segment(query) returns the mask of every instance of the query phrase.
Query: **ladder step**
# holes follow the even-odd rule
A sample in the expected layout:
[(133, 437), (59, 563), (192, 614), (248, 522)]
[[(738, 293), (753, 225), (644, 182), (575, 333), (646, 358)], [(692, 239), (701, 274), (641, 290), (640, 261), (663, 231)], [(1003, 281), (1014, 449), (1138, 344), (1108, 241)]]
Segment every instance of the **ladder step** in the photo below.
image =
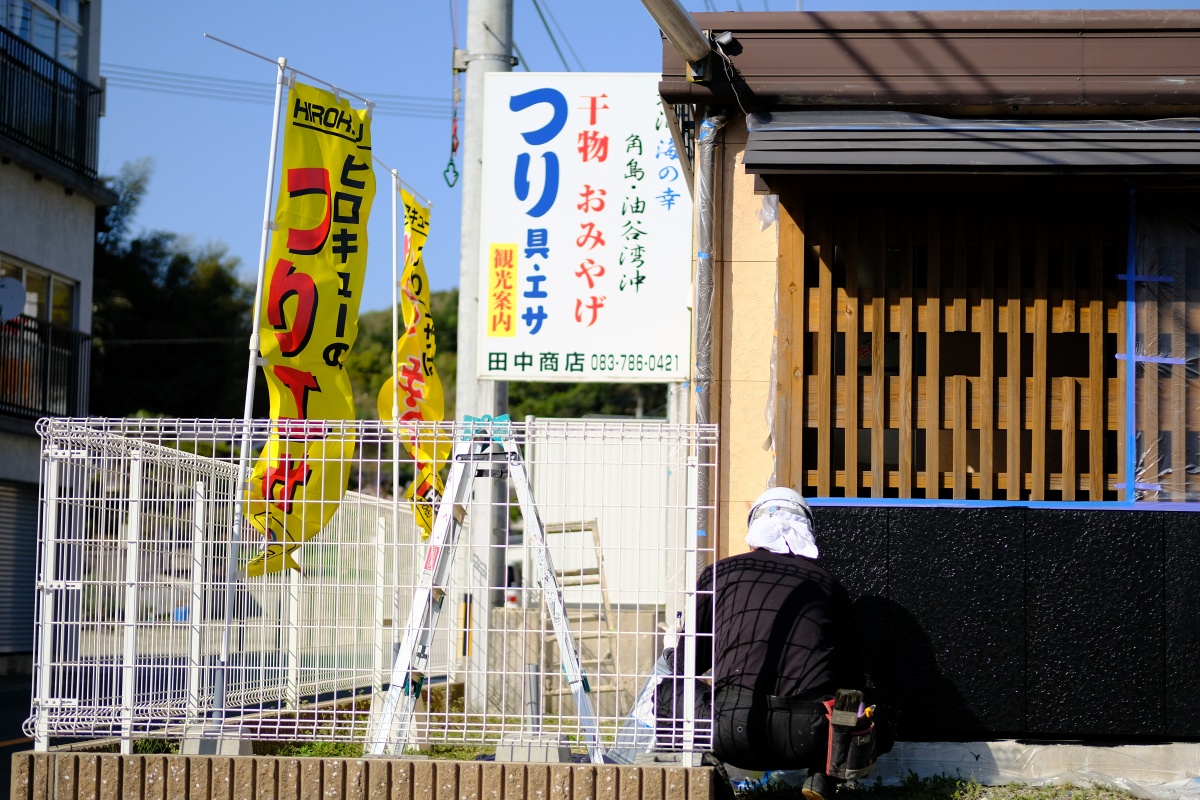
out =
[[(577, 637), (587, 637), (592, 638), (616, 636), (616, 632), (609, 630), (580, 630), (576, 629), (571, 632)], [(543, 638), (547, 641), (557, 641), (557, 634), (553, 632), (543, 632)]]
[(565, 577), (558, 580), (561, 587), (571, 587), (594, 586), (600, 585), (599, 578), (589, 577)]
[[(592, 684), (590, 693), (593, 694), (600, 692), (615, 692), (619, 690), (616, 684)], [(570, 687), (565, 688), (551, 689), (544, 690), (543, 694), (547, 696), (571, 696), (573, 693)]]
[(581, 576), (599, 576), (600, 572), (600, 567), (589, 567), (583, 568), (556, 571), (556, 575), (559, 579)]

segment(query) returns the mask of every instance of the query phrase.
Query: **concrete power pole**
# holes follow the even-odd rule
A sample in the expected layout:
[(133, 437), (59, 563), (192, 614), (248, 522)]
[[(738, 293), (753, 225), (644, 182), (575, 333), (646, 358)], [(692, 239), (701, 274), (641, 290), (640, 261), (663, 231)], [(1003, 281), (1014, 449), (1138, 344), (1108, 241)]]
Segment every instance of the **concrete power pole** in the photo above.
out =
[(468, 0), (467, 52), (458, 54), (457, 62), (465, 62), (466, 82), (463, 147), (461, 249), (459, 282), (458, 355), (456, 394), (456, 412), (458, 416), (497, 413), (498, 407), (496, 400), (497, 381), (480, 380), (477, 373), (479, 338), (478, 322), (480, 295), (487, 288), (479, 286), (479, 264), (481, 193), (481, 164), (483, 144), (483, 99), (485, 76), (492, 72), (511, 72), (513, 0)]
[[(478, 379), (480, 295), (487, 290), (479, 281), (480, 228), (482, 173), (484, 86), (487, 73), (512, 71), (512, 0), (468, 0), (466, 53), (456, 53), (456, 63), (465, 62), (466, 82), (463, 146), (461, 247), (459, 285), (456, 416), (500, 415), (507, 412), (507, 383)], [(506, 580), (507, 508), (508, 491), (506, 478), (486, 480), (490, 487), (480, 486), (470, 506), (472, 553), (487, 552), (487, 563), (465, 565), (476, 591), (470, 601), (471, 643), (465, 701), (469, 712), (485, 712), (484, 679), (488, 665), (488, 646), (486, 634), (491, 608), (502, 604)], [(487, 589), (480, 592), (480, 581), (485, 568)], [(490, 510), (486, 499), (492, 499)]]

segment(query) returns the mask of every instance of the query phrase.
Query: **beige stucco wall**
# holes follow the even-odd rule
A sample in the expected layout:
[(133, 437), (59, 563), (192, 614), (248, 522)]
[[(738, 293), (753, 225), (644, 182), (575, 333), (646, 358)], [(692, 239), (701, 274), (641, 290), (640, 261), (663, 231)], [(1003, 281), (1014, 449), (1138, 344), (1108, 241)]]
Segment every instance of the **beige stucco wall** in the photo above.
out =
[(764, 447), (769, 435), (766, 414), (771, 388), (771, 361), (774, 332), (778, 248), (776, 223), (763, 230), (757, 212), (763, 208), (763, 197), (755, 194), (753, 176), (747, 175), (741, 163), (747, 135), (743, 118), (735, 117), (724, 127), (716, 156), (721, 169), (716, 186), (717, 292), (714, 320), (719, 322), (713, 349), (719, 360), (714, 366), (714, 396), (720, 410), (712, 415), (720, 423), (720, 463), (718, 488), (720, 555), (745, 552), (746, 519), (751, 503), (767, 486), (773, 471), (773, 453)]

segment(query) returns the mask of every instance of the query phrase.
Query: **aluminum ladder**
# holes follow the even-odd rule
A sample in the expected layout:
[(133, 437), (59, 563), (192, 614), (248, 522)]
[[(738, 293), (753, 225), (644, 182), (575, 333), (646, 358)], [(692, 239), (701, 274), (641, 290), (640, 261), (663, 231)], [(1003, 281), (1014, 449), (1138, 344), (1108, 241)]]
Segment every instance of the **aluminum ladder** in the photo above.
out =
[(591, 763), (603, 763), (603, 753), (588, 684), (568, 622), (561, 591), (546, 544), (545, 529), (536, 508), (525, 463), (509, 427), (507, 416), (481, 420), (466, 417), (469, 426), (455, 443), (444, 493), (440, 502), (404, 634), (394, 660), (389, 688), (380, 712), (372, 718), (367, 737), (366, 752), (371, 755), (399, 754), (410, 735), (414, 712), (421, 692), (434, 634), (446, 595), (446, 585), (466, 513), (465, 504), (475, 477), (503, 477), (506, 473), (513, 481), (525, 526), (525, 536), (532, 554), (535, 574), (542, 589), (543, 605), (549, 615), (558, 643), (562, 669), (575, 700), (581, 727)]

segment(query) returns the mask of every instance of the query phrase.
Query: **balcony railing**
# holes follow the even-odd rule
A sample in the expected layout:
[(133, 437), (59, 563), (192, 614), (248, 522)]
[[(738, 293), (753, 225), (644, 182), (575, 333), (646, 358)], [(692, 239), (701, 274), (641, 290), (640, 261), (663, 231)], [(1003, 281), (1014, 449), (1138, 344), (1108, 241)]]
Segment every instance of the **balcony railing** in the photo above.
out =
[(93, 180), (97, 177), (97, 139), (101, 100), (101, 90), (4, 28), (0, 27), (0, 134), (5, 136)]
[(86, 416), (91, 348), (91, 338), (88, 334), (54, 325), (48, 322), (21, 316), (0, 326), (0, 413), (20, 417), (35, 419), (45, 416)]

